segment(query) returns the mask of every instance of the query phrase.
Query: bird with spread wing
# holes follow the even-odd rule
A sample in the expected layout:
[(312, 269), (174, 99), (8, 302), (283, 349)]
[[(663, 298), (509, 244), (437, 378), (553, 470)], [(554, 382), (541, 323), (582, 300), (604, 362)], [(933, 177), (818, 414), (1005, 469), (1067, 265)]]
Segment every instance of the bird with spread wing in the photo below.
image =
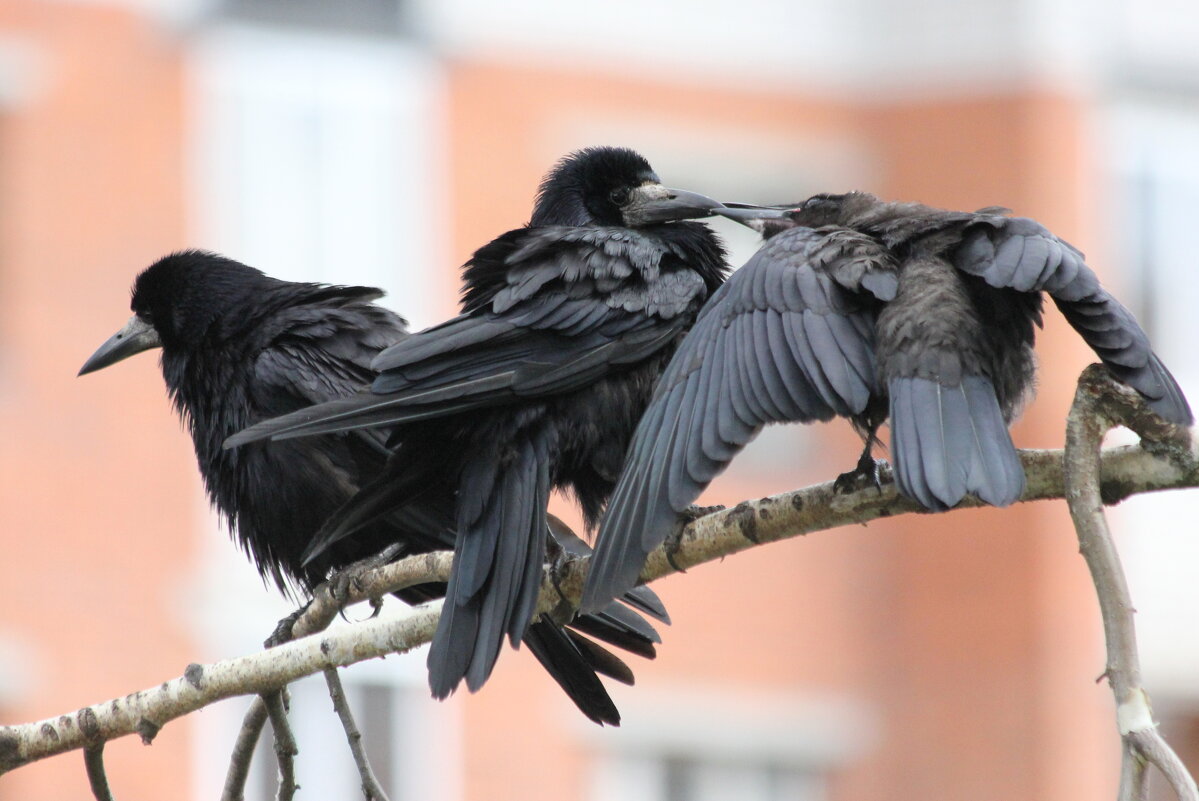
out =
[(1041, 323), (1042, 295), (1046, 293), (1117, 379), (1136, 389), (1166, 421), (1187, 425), (1194, 421), (1186, 399), (1130, 312), (1102, 287), (1079, 251), (1031, 219), (1007, 217), (1001, 209), (953, 213), (914, 203), (884, 202), (865, 192), (818, 196), (789, 208), (727, 207), (717, 212), (756, 228), (766, 237), (758, 252), (715, 293), (672, 359), (634, 436), (623, 474), (604, 514), (581, 608), (593, 610), (636, 583), (647, 554), (666, 538), (677, 518), (765, 424), (848, 418), (867, 443), (857, 469), (839, 478), (842, 487), (857, 474), (875, 474), (871, 450), (878, 427), (888, 418), (897, 489), (932, 511), (954, 507), (968, 492), (997, 507), (1015, 502), (1023, 492), (1026, 477), (1007, 429), (1034, 384), (1034, 331)]

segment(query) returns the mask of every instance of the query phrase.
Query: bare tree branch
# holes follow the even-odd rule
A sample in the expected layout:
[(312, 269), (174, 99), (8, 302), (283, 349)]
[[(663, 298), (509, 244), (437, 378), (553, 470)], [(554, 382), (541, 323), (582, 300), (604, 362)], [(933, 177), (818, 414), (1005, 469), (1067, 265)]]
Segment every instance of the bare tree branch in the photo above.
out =
[(1106, 521), (1100, 489), (1101, 442), (1106, 432), (1117, 425), (1125, 424), (1146, 438), (1152, 436), (1161, 444), (1181, 446), (1188, 433), (1163, 423), (1149, 412), (1138, 394), (1113, 381), (1107, 371), (1094, 364), (1082, 373), (1068, 421), (1064, 456), (1066, 500), (1079, 538), (1080, 550), (1090, 570), (1098, 596), (1107, 647), (1107, 662), (1104, 674), (1115, 697), (1118, 727), (1124, 746), (1119, 801), (1139, 801), (1147, 797), (1148, 782), (1144, 764), (1149, 763), (1163, 772), (1180, 801), (1199, 801), (1196, 783), (1159, 733), (1153, 719), (1148, 693), (1142, 684), (1134, 621), (1134, 610), (1118, 554)]
[(246, 714), (234, 745), (230, 760), (230, 765), (219, 801), (244, 801), (245, 788), (256, 747), (269, 716), (266, 706), (261, 697), (256, 697)]
[(298, 787), (295, 777), (295, 757), (299, 752), (297, 744), (287, 716), (287, 708), (286, 689), (281, 689), (264, 694), (262, 698), (272, 725), (274, 736), (274, 745), (278, 767), (278, 788), (277, 797), (278, 801), (292, 801)]
[(363, 793), (366, 801), (389, 801), (388, 796), (381, 786), (374, 773), (362, 743), (362, 736), (357, 727), (339, 676), (336, 669), (330, 668), (324, 671), (325, 676), (334, 708), (343, 726), (350, 749), (361, 778)]
[[(138, 732), (148, 743), (163, 724), (216, 701), (238, 695), (267, 692), (328, 667), (343, 666), (376, 657), (403, 652), (430, 640), (441, 606), (437, 602), (414, 610), (411, 615), (398, 619), (371, 619), (332, 633), (311, 636), (264, 651), (208, 665), (191, 664), (182, 676), (144, 690), (70, 713), (27, 724), (0, 727), (0, 772), (6, 772), (31, 761), (87, 746), (78, 719), (94, 717), (98, 741), (106, 741)], [(418, 583), (447, 579), (451, 554), (441, 552), (432, 559), (425, 555), (388, 566), (388, 580), (379, 581), (377, 586), (387, 588), (392, 580), (396, 589)], [(412, 575), (394, 578), (406, 572)]]
[[(395, 590), (421, 583), (447, 580), (452, 557), (446, 552), (409, 558), (366, 571), (346, 588), (346, 597), (337, 598), (329, 588), (323, 588), (290, 628), (299, 639), (259, 653), (207, 665), (190, 665), (183, 676), (137, 693), (41, 721), (0, 728), (0, 775), (29, 762), (137, 732), (148, 742), (165, 723), (216, 701), (240, 694), (261, 694), (318, 671), (410, 649), (428, 641), (435, 629), (441, 603), (423, 605), (401, 619), (371, 619), (332, 633), (303, 637), (328, 625), (344, 604), (379, 598)], [(651, 554), (641, 578), (649, 581), (764, 543), (887, 516), (924, 511), (917, 504), (898, 495), (885, 469), (882, 492), (872, 487), (847, 494), (835, 494), (832, 482), (740, 504), (687, 524), (679, 536)], [(1157, 490), (1199, 486), (1199, 441), (1164, 424), (1160, 440), (1103, 450), (1099, 494), (1103, 503), (1116, 503), (1133, 494)], [(1022, 451), (1028, 482), (1023, 501), (1063, 497), (1063, 450)], [(587, 567), (585, 559), (565, 563), (543, 582), (539, 611), (548, 611), (563, 602), (578, 603)], [(94, 722), (97, 740), (86, 739), (79, 722), (88, 715)], [(968, 497), (959, 508), (982, 505)]]
[(114, 801), (114, 797), (109, 786), (103, 760), (104, 742), (93, 746), (89, 746), (84, 749), (84, 755), (85, 767), (91, 790), (96, 801)]
[[(361, 580), (362, 571), (355, 571), (351, 567), (344, 582), (335, 580), (324, 582), (314, 590), (313, 597), (304, 607), (280, 621), (265, 644), (268, 648), (327, 628), (343, 607), (369, 599), (374, 604), (383, 591), (364, 592)], [(265, 704), (261, 696), (254, 699), (244, 718), (230, 758), (230, 763), (220, 801), (244, 801), (245, 787), (254, 753), (269, 715)], [(363, 562), (379, 569), (374, 574), (377, 584), (393, 584), (392, 590), (420, 582), (411, 577), (420, 561), (419, 557), (402, 567), (399, 563), (387, 564), (394, 555), (399, 546), (391, 546), (377, 556)], [(425, 562), (424, 573), (439, 569), (437, 564)]]

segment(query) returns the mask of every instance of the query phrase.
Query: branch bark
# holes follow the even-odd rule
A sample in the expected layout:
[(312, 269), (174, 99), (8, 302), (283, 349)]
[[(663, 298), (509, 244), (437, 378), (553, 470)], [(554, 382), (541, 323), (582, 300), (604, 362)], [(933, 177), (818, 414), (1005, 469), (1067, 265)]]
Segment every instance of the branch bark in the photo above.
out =
[(230, 758), (230, 763), (220, 801), (244, 801), (245, 788), (256, 747), (269, 715), (266, 706), (261, 697), (257, 697), (245, 715)]
[(334, 708), (342, 724), (350, 750), (360, 775), (362, 789), (365, 801), (390, 801), (374, 773), (362, 742), (362, 736), (353, 717), (340, 677), (335, 669), (326, 669), (324, 672)]
[(1118, 554), (1105, 518), (1100, 488), (1102, 438), (1114, 426), (1126, 424), (1144, 438), (1156, 437), (1156, 441), (1181, 446), (1183, 432), (1172, 428), (1150, 414), (1137, 394), (1114, 382), (1104, 369), (1092, 365), (1082, 374), (1068, 420), (1064, 457), (1066, 498), (1079, 540), (1080, 550), (1090, 570), (1098, 596), (1107, 648), (1107, 662), (1104, 674), (1115, 697), (1117, 723), (1124, 751), (1118, 801), (1143, 801), (1148, 795), (1147, 765), (1152, 765), (1162, 772), (1180, 801), (1199, 801), (1195, 781), (1159, 733), (1153, 720), (1149, 696), (1142, 684), (1134, 621), (1134, 609)]
[(277, 801), (292, 801), (298, 788), (295, 776), (295, 758), (299, 752), (297, 744), (287, 716), (287, 689), (281, 689), (266, 694), (262, 696), (274, 732), (274, 745), (278, 767), (278, 784)]
[(84, 752), (85, 767), (91, 789), (96, 801), (115, 801), (108, 782), (103, 760), (104, 742), (97, 745), (85, 747)]
[[(447, 580), (452, 557), (446, 552), (413, 557), (363, 572), (340, 600), (324, 588), (291, 628), (298, 639), (258, 653), (207, 665), (190, 664), (184, 675), (139, 692), (40, 721), (0, 728), (0, 774), (40, 759), (137, 732), (148, 743), (165, 723), (227, 697), (271, 692), (305, 675), (407, 650), (429, 641), (435, 629), (441, 603), (423, 605), (401, 619), (371, 619), (334, 633), (313, 634), (329, 624), (343, 604), (374, 599), (415, 584)], [(882, 491), (870, 487), (846, 494), (835, 494), (832, 481), (775, 496), (749, 501), (691, 522), (678, 537), (652, 553), (641, 576), (646, 582), (768, 542), (900, 514), (926, 512), (914, 502), (898, 495), (885, 468)], [(1191, 434), (1160, 423), (1157, 430), (1144, 421), (1141, 434), (1156, 437), (1137, 445), (1103, 449), (1098, 493), (1103, 503), (1112, 504), (1136, 493), (1199, 486), (1199, 441)], [(1064, 494), (1063, 450), (1030, 450), (1020, 453), (1029, 480), (1022, 501), (1062, 498)], [(578, 603), (587, 568), (586, 558), (564, 564), (543, 582), (539, 611), (548, 611), (563, 603)], [(969, 497), (958, 508), (983, 505)]]

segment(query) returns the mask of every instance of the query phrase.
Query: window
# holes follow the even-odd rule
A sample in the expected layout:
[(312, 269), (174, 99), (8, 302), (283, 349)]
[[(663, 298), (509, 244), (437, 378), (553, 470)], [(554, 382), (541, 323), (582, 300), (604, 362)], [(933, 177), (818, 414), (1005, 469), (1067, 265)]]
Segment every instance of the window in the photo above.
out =
[[(461, 722), (453, 707), (432, 700), (427, 685), (424, 649), (415, 652), (361, 663), (341, 670), (343, 683), (374, 770), (394, 801), (419, 798), (423, 801), (451, 801), (460, 797), (462, 773)], [(254, 652), (277, 621), (295, 608), (272, 590), (267, 590), (208, 510), (206, 501), (197, 497), (197, 507), (210, 531), (200, 540), (198, 565), (180, 589), (174, 606), (183, 611), (199, 643), (199, 660), (208, 661)], [(317, 675), (292, 684), (290, 718), (300, 753), (296, 763), (297, 780), (303, 787), (304, 798), (361, 798), (360, 781), (322, 676)], [(186, 719), (193, 732), (193, 798), (219, 798), (235, 736), (250, 700), (238, 697), (210, 707)], [(247, 801), (269, 801), (275, 797), (276, 766), (269, 723), (253, 760), (247, 788)], [(388, 597), (382, 615), (408, 615), (407, 605)], [(347, 611), (351, 622), (370, 615), (370, 610), (359, 606)], [(332, 628), (353, 624), (339, 619)]]
[[(189, 64), (189, 138), (192, 241), (285, 279), (380, 286), (389, 292), (385, 302), (419, 328), (439, 318), (437, 304), (428, 302), (442, 286), (429, 281), (441, 263), (439, 213), (440, 72), (428, 57), (396, 41), (254, 26), (223, 25), (198, 33)], [(458, 715), (429, 697), (422, 653), (359, 664), (343, 671), (343, 682), (377, 774), (394, 799), (415, 798), (440, 801), (457, 798), (462, 771)], [(252, 652), (291, 606), (266, 589), (202, 502), (205, 507), (200, 565), (192, 570), (183, 603), (206, 660)], [(360, 782), (321, 676), (293, 684), (291, 718), (300, 750), (296, 773), (306, 798), (360, 798)], [(238, 698), (195, 716), (195, 798), (217, 798), (246, 701)], [(248, 799), (274, 798), (274, 750), (266, 732), (248, 784)], [(316, 12), (321, 5), (348, 19), (363, 7), (396, 8), (397, 2), (286, 0), (287, 7)], [(238, 18), (282, 7), (282, 3), (239, 1), (225, 4), (223, 10)], [(405, 614), (405, 605), (389, 600), (383, 613)]]
[(739, 801), (826, 801), (830, 775), (858, 756), (873, 740), (874, 725), (868, 710), (855, 700), (834, 694), (804, 694), (708, 687), (654, 692), (644, 687), (636, 689), (637, 703), (627, 705), (619, 734), (586, 730), (583, 735), (592, 740), (597, 754), (591, 769), (590, 801), (713, 801), (735, 798)]
[[(454, 733), (446, 728), (447, 708), (431, 699), (422, 677), (415, 683), (406, 680), (410, 671), (397, 667), (400, 658), (390, 658), (379, 663), (356, 666), (342, 670), (343, 684), (375, 776), (391, 800), (454, 798), (455, 772), (436, 753), (453, 743)], [(291, 705), (289, 716), (297, 741), (296, 778), (307, 798), (359, 798), (361, 782), (322, 676), (312, 676), (290, 686)], [(277, 797), (277, 762), (269, 723), (252, 762), (245, 801), (271, 801)], [(412, 660), (423, 668), (423, 657)], [(432, 769), (439, 761), (443, 769)]]
[(601, 801), (724, 801), (729, 798), (741, 801), (823, 801), (828, 797), (823, 772), (771, 760), (753, 760), (737, 761), (682, 755), (666, 755), (659, 758), (626, 758), (609, 762), (599, 773), (592, 798)]
[(426, 56), (397, 44), (245, 28), (215, 30), (201, 40), (192, 59), (192, 141), (193, 229), (197, 242), (285, 279), (378, 285), (388, 290), (391, 307), (423, 326), (436, 320), (436, 308), (427, 301), (439, 286), (428, 279), (444, 261), (437, 249), (443, 238), (440, 226), (440, 72)]
[[(1199, 218), (1199, 93), (1171, 97), (1168, 105), (1147, 93), (1118, 104), (1108, 115), (1110, 190), (1105, 195), (1110, 232), (1114, 239), (1111, 264), (1120, 270), (1107, 279), (1118, 296), (1130, 305), (1150, 335), (1155, 349), (1187, 392), (1194, 407), (1199, 408), (1199, 361), (1192, 344), (1199, 335), (1199, 283), (1196, 278), (1193, 238), (1194, 221)], [(1199, 543), (1184, 522), (1199, 516), (1199, 500), (1194, 493), (1157, 493), (1132, 498), (1110, 511), (1120, 529), (1131, 534), (1119, 542), (1137, 612), (1137, 628), (1146, 683), (1154, 692), (1155, 708), (1167, 716), (1175, 704), (1192, 705), (1199, 701), (1194, 675), (1199, 668), (1199, 644), (1194, 636), (1194, 609), (1199, 606), (1199, 589), (1191, 567), (1199, 557)]]
[(328, 31), (337, 30), (379, 34), (400, 33), (404, 27), (404, 4), (398, 0), (282, 0), (221, 0), (213, 11), (227, 18), (292, 27), (309, 27)]

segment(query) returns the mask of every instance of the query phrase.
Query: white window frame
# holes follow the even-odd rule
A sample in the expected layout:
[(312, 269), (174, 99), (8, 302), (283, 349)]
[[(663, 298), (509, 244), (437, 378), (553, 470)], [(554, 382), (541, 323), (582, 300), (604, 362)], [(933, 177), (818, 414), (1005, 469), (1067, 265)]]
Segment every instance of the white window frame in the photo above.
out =
[[(796, 692), (745, 687), (674, 684), (669, 688), (639, 687), (615, 698), (625, 712), (619, 732), (579, 727), (580, 737), (594, 749), (587, 795), (588, 801), (705, 801), (726, 796), (752, 801), (824, 801), (828, 796), (827, 778), (874, 747), (878, 739), (878, 716), (862, 701), (839, 693)], [(672, 782), (671, 772), (679, 769), (689, 772), (684, 783)]]
[[(218, 251), (284, 279), (379, 286), (389, 293), (384, 301), (418, 327), (435, 321), (440, 304), (430, 300), (443, 285), (435, 277), (444, 264), (442, 121), (443, 76), (432, 58), (397, 41), (229, 24), (196, 32), (187, 66), (190, 229), (194, 245)], [(452, 801), (460, 797), (464, 770), (460, 710), (430, 699), (422, 652), (354, 666), (342, 672), (352, 706), (364, 681), (393, 689), (391, 754), (394, 797)], [(263, 585), (202, 498), (196, 498), (201, 513), (198, 567), (184, 580), (178, 604), (199, 642), (203, 660), (225, 658), (255, 651), (278, 619), (295, 608)], [(316, 798), (353, 797), (361, 785), (321, 678), (295, 684), (291, 716), (301, 751), (296, 770), (306, 796)], [(189, 719), (194, 727), (194, 798), (217, 798), (246, 702), (242, 699), (217, 705)], [(262, 775), (251, 775), (247, 798), (255, 798), (264, 785)], [(406, 614), (405, 605), (389, 598), (384, 614)]]
[[(1199, 410), (1199, 361), (1191, 345), (1199, 334), (1199, 291), (1190, 241), (1199, 209), (1199, 96), (1165, 102), (1150, 93), (1122, 97), (1099, 116), (1107, 168), (1106, 212), (1116, 272), (1107, 281), (1117, 296), (1134, 308), (1151, 337), (1156, 350)], [(1199, 688), (1193, 680), (1199, 669), (1199, 639), (1194, 638), (1195, 609), (1199, 608), (1199, 585), (1194, 580), (1194, 564), (1199, 561), (1199, 544), (1192, 522), (1199, 518), (1199, 497), (1193, 491), (1136, 495), (1110, 511), (1120, 536), (1120, 546), (1137, 612), (1137, 625), (1143, 671), (1163, 710), (1173, 703), (1192, 705), (1199, 701)]]

